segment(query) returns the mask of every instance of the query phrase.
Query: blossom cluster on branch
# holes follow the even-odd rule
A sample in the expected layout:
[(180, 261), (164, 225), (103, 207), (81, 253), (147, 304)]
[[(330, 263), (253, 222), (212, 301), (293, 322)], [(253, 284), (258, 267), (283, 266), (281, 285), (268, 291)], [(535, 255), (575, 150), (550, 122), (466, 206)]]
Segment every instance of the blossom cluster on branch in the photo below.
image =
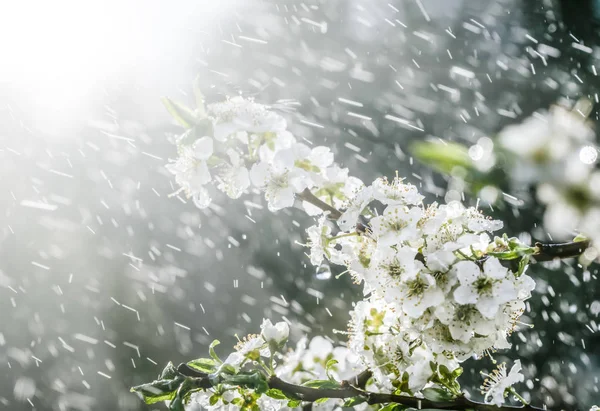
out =
[[(418, 143), (413, 146), (413, 152), (416, 157), (444, 172), (453, 176), (452, 183), (459, 188), (464, 186), (464, 180), (474, 188), (478, 196), (486, 203), (493, 205), (501, 200), (498, 181), (491, 180), (490, 176), (498, 172), (498, 164), (507, 179), (506, 184), (518, 198), (511, 198), (516, 202), (527, 201), (530, 189), (535, 197), (528, 201), (536, 200), (544, 206), (543, 223), (545, 231), (558, 240), (565, 240), (579, 235), (590, 239), (592, 246), (582, 257), (582, 263), (588, 263), (600, 256), (600, 252), (593, 244), (600, 244), (600, 170), (598, 166), (598, 147), (592, 121), (588, 117), (592, 111), (593, 103), (585, 98), (573, 104), (566, 102), (556, 105), (547, 110), (539, 111), (517, 124), (509, 125), (499, 132), (495, 138), (483, 137), (468, 148), (457, 143), (449, 143), (449, 147), (438, 143)], [(457, 170), (466, 169), (466, 175)]]
[[(316, 224), (306, 229), (311, 263), (318, 267), (328, 263), (342, 265), (364, 289), (364, 298), (354, 306), (348, 330), (349, 340), (346, 347), (335, 347), (323, 337), (300, 341), (294, 350), (284, 351), (289, 332), (288, 323), (263, 322), (260, 335), (247, 335), (223, 361), (210, 346), (211, 357), (191, 361), (176, 369), (170, 364), (157, 381), (132, 389), (142, 394), (147, 402), (170, 401), (170, 410), (181, 410), (190, 400), (208, 409), (270, 409), (294, 408), (315, 401), (327, 410), (342, 406), (381, 407), (386, 403), (414, 406), (415, 401), (430, 401), (425, 408), (484, 409), (489, 406), (466, 399), (457, 380), (462, 373), (461, 362), (509, 346), (508, 337), (513, 332), (536, 283), (525, 273), (531, 257), (541, 252), (538, 247), (524, 244), (514, 238), (492, 236), (503, 224), (485, 217), (480, 211), (457, 202), (425, 205), (417, 187), (396, 176), (390, 181), (379, 177), (370, 186), (349, 175), (348, 170), (336, 164), (330, 148), (299, 142), (287, 129), (285, 119), (267, 106), (239, 97), (206, 106), (200, 93), (195, 111), (166, 99), (166, 106), (187, 131), (175, 140), (179, 156), (167, 166), (182, 189), (201, 208), (209, 206), (216, 188), (235, 199), (254, 187), (264, 193), (270, 212), (300, 204), (309, 215), (317, 216)], [(501, 406), (510, 392), (528, 407), (511, 385), (523, 380), (518, 362), (508, 375), (503, 364), (483, 385), (486, 403)], [(352, 379), (364, 369), (367, 379)]]

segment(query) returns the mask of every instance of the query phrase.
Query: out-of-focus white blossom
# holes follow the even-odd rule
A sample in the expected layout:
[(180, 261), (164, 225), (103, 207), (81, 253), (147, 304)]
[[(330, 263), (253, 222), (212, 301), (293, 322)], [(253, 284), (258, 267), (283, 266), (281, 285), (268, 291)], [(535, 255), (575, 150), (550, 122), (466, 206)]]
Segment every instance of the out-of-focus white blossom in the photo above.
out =
[(592, 103), (583, 98), (571, 109), (558, 105), (553, 107), (547, 112), (536, 113), (519, 124), (508, 126), (498, 134), (498, 145), (509, 154), (506, 158), (509, 163), (506, 168), (510, 171), (510, 177), (514, 187), (530, 186), (534, 187), (538, 200), (546, 206), (543, 220), (545, 230), (556, 240), (570, 240), (578, 233), (583, 233), (595, 243), (600, 242), (600, 236), (597, 224), (589, 224), (595, 220), (589, 217), (600, 213), (600, 174), (596, 166), (599, 148), (594, 143), (595, 132), (590, 121), (586, 118), (591, 109)]
[[(309, 343), (306, 337), (302, 338), (297, 344), (295, 349), (288, 352), (283, 361), (275, 370), (276, 375), (283, 380), (296, 384), (302, 384), (310, 380), (325, 380), (329, 378), (328, 374), (339, 381), (353, 377), (360, 373), (365, 368), (351, 348), (340, 346), (335, 346), (324, 337), (316, 336)], [(320, 410), (331, 410), (341, 407), (344, 401), (340, 399), (330, 399), (322, 403), (313, 405)], [(326, 365), (331, 360), (337, 361), (327, 370)], [(357, 409), (364, 409), (364, 404)]]

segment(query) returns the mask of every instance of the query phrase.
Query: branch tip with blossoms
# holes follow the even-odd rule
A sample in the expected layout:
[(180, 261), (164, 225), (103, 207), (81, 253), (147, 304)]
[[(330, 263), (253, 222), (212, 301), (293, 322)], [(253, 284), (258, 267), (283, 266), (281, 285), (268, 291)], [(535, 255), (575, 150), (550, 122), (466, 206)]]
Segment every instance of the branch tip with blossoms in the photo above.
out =
[[(364, 410), (399, 411), (407, 407), (448, 410), (540, 410), (526, 403), (512, 386), (524, 380), (518, 360), (508, 374), (504, 363), (483, 384), (484, 404), (467, 399), (458, 381), (463, 371), (461, 364), (467, 359), (510, 347), (509, 336), (517, 329), (536, 282), (526, 273), (531, 262), (574, 257), (591, 244), (587, 240), (572, 243), (528, 245), (506, 235), (491, 237), (491, 233), (502, 229), (503, 223), (484, 216), (481, 211), (458, 202), (425, 205), (417, 187), (397, 176), (390, 181), (379, 177), (368, 186), (335, 163), (330, 148), (299, 143), (286, 127), (286, 120), (268, 107), (240, 97), (204, 107), (203, 97), (195, 99), (202, 105), (193, 111), (168, 100), (169, 111), (188, 130), (175, 140), (179, 156), (167, 166), (186, 195), (200, 208), (209, 207), (214, 188), (235, 199), (246, 193), (252, 184), (264, 193), (270, 212), (291, 207), (299, 200), (306, 213), (318, 219), (307, 231), (311, 263), (318, 268), (323, 264), (342, 265), (363, 288), (364, 297), (351, 311), (347, 346), (335, 346), (324, 337), (302, 338), (293, 350), (283, 351), (289, 335), (289, 324), (263, 320), (260, 335), (249, 335), (223, 360), (215, 353), (216, 340), (209, 348), (210, 358), (199, 358), (178, 367), (168, 364), (157, 381), (132, 388), (148, 403), (168, 401), (170, 411), (182, 411), (189, 402), (196, 402), (207, 409), (262, 410), (296, 409), (313, 402), (328, 410), (346, 406)], [(505, 399), (511, 395), (523, 404), (522, 408), (505, 405)], [(373, 201), (385, 207), (380, 213), (371, 208)]]
[[(557, 259), (561, 259), (574, 258), (579, 256), (587, 249), (591, 246), (591, 241), (587, 239), (579, 239), (581, 240), (561, 243), (549, 243), (535, 242), (535, 251), (531, 254), (534, 259), (531, 263), (550, 261)], [(343, 213), (329, 204), (316, 197), (309, 189), (305, 189), (302, 193), (297, 194), (297, 198), (307, 202), (325, 212), (329, 213), (328, 218), (335, 221), (341, 217)], [(366, 232), (368, 227), (358, 221), (356, 230), (360, 233)], [(423, 256), (419, 253), (416, 258), (422, 261)]]
[[(600, 160), (597, 134), (592, 116), (594, 102), (585, 97), (578, 100), (563, 100), (546, 110), (540, 110), (516, 124), (509, 125), (493, 137), (483, 137), (470, 147), (457, 142), (421, 141), (413, 144), (410, 151), (415, 158), (450, 177), (449, 189), (453, 186), (458, 190), (470, 189), (472, 195), (477, 196), (494, 207), (505, 198), (500, 193), (508, 190), (511, 194), (529, 192), (534, 195), (523, 195), (523, 203), (530, 205), (540, 204), (544, 209), (539, 222), (543, 230), (556, 239), (567, 240), (573, 232), (580, 232), (589, 239), (590, 252), (582, 256), (580, 262), (585, 265), (600, 260), (600, 249), (591, 243), (600, 244)], [(547, 261), (557, 258), (579, 257), (584, 251), (566, 242), (568, 248), (561, 250), (556, 243), (542, 248), (542, 252), (537, 261)], [(466, 170), (461, 178), (451, 171), (457, 168)], [(537, 218), (528, 222), (536, 222)]]

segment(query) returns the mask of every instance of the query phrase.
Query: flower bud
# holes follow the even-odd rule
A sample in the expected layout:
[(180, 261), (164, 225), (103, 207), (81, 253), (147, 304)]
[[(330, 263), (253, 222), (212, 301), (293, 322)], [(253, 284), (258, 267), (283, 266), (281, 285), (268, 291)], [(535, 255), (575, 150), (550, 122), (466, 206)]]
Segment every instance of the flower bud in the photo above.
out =
[(278, 345), (283, 345), (287, 340), (289, 336), (289, 325), (285, 322), (279, 322), (273, 325), (271, 321), (267, 319), (263, 319), (263, 322), (261, 326), (261, 334), (267, 343), (271, 343), (273, 342)]

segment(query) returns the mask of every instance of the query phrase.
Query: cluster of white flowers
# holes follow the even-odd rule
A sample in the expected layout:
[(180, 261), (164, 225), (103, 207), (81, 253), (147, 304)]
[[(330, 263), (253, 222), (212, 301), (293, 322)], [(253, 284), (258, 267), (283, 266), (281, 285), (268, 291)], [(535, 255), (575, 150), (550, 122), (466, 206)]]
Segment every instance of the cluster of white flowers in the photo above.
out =
[[(320, 146), (312, 148), (296, 139), (286, 128), (286, 120), (266, 106), (241, 97), (233, 97), (224, 102), (208, 105), (193, 127), (176, 140), (179, 157), (166, 167), (176, 176), (176, 181), (199, 208), (210, 206), (212, 185), (232, 198), (238, 198), (253, 185), (265, 192), (269, 210), (273, 211), (293, 206), (296, 194), (306, 189), (314, 189), (317, 197), (330, 200), (337, 206), (342, 204), (353, 190), (361, 185), (360, 180), (348, 176), (348, 170), (333, 164), (333, 155), (328, 147)], [(316, 214), (316, 208), (306, 203), (307, 213)]]
[(595, 133), (587, 116), (590, 112), (592, 104), (587, 100), (581, 100), (571, 109), (558, 105), (545, 112), (537, 113), (520, 124), (508, 126), (498, 134), (499, 147), (509, 153), (508, 160), (512, 162), (510, 168), (512, 181), (519, 186), (535, 186), (538, 199), (547, 207), (544, 216), (544, 227), (555, 239), (571, 239), (574, 232), (581, 232), (600, 244), (600, 171), (597, 166), (598, 162), (598, 148), (595, 141)]
[[(530, 297), (535, 283), (526, 273), (507, 269), (495, 255), (509, 250), (506, 241), (497, 237), (493, 242), (488, 233), (501, 228), (501, 222), (486, 219), (477, 209), (464, 207), (459, 203), (424, 206), (416, 188), (396, 178), (390, 183), (380, 178), (358, 193), (340, 219), (340, 228), (349, 230), (328, 239), (323, 219), (308, 231), (321, 233), (318, 246), (311, 242), (311, 261), (318, 264), (323, 257), (333, 256), (332, 262), (339, 263), (341, 259), (358, 282), (364, 283), (365, 293), (369, 298), (357, 304), (353, 313), (350, 345), (374, 374), (380, 385), (388, 385), (402, 379), (405, 372), (409, 373), (408, 386), (411, 391), (418, 391), (426, 385), (433, 373), (429, 363), (443, 364), (451, 370), (457, 367), (459, 362), (473, 355), (479, 355), (489, 350), (508, 347), (507, 337), (525, 308), (524, 300)], [(381, 214), (371, 219), (365, 233), (354, 235), (358, 215), (356, 210), (362, 210), (375, 200), (386, 206)]]
[[(335, 346), (328, 340), (321, 336), (316, 336), (309, 342), (305, 336), (298, 342), (295, 348), (286, 355), (282, 364), (275, 371), (277, 376), (286, 381), (297, 384), (302, 384), (312, 380), (326, 380), (330, 377), (337, 381), (345, 380), (354, 377), (364, 369), (356, 354), (346, 346)], [(323, 403), (315, 404), (316, 408), (322, 410), (329, 410), (340, 407), (344, 401), (340, 399), (329, 399)]]
[[(510, 269), (500, 260), (516, 243), (488, 234), (501, 228), (503, 223), (488, 219), (475, 208), (466, 208), (458, 202), (425, 206), (417, 188), (397, 177), (390, 181), (380, 178), (367, 186), (334, 163), (333, 155), (327, 146), (310, 147), (297, 141), (286, 129), (286, 120), (265, 106), (239, 97), (207, 107), (197, 125), (177, 140), (179, 156), (169, 167), (178, 182), (200, 208), (210, 204), (209, 184), (215, 179), (217, 188), (236, 199), (253, 184), (264, 192), (271, 212), (294, 205), (298, 193), (308, 215), (323, 214), (308, 231), (311, 263), (318, 266), (324, 261), (344, 265), (356, 280), (364, 285), (365, 300), (358, 303), (352, 313), (349, 348), (334, 348), (325, 340), (316, 338), (306, 349), (306, 341), (301, 341), (296, 350), (277, 369), (277, 373), (292, 382), (323, 377), (328, 358), (338, 359), (337, 372), (344, 379), (347, 370), (366, 367), (371, 370), (378, 387), (416, 393), (432, 383), (439, 383), (439, 370), (449, 373), (460, 370), (459, 363), (469, 357), (508, 346), (507, 337), (513, 330), (535, 285), (525, 272), (526, 264)], [(240, 368), (249, 357), (269, 356), (272, 342), (287, 339), (287, 327), (264, 322), (261, 335), (248, 338), (224, 363)], [(344, 210), (335, 227), (329, 218), (327, 208)], [(320, 200), (328, 207), (317, 207)], [(355, 359), (353, 368), (346, 363)], [(373, 202), (384, 207), (372, 208)]]
[[(261, 334), (257, 335), (248, 335), (236, 345), (235, 350), (223, 362), (221, 367), (230, 366), (237, 372), (248, 362), (254, 362), (262, 358), (267, 359), (271, 359), (279, 349), (283, 348), (289, 337), (289, 325), (285, 322), (280, 322), (273, 325), (270, 320), (264, 319), (261, 325)], [(232, 410), (239, 410), (240, 407), (230, 403), (235, 399), (243, 397), (241, 390), (228, 390), (224, 392), (219, 396), (218, 401), (211, 401), (211, 397), (216, 398), (213, 391), (207, 390), (203, 390), (195, 393), (191, 402), (197, 404), (203, 408), (209, 410), (216, 410), (226, 407)], [(261, 409), (272, 409), (268, 407), (261, 407)], [(277, 409), (283, 408), (280, 405)]]
[[(294, 350), (288, 350), (280, 363), (276, 365), (274, 372), (276, 376), (287, 382), (300, 385), (312, 380), (329, 380), (340, 381), (354, 377), (363, 370), (362, 365), (355, 354), (348, 347), (340, 346), (335, 346), (328, 340), (320, 336), (316, 336), (309, 342), (305, 335), (297, 344)], [(266, 318), (261, 325), (261, 335), (249, 335), (237, 344), (234, 352), (229, 355), (221, 367), (232, 365), (237, 373), (244, 364), (270, 359), (273, 354), (280, 352), (290, 336), (288, 323), (280, 322), (274, 325)], [(204, 390), (196, 392), (193, 396), (192, 403), (200, 406), (204, 409), (213, 410), (227, 408), (233, 411), (242, 408), (233, 401), (243, 396), (243, 390), (229, 389), (220, 393), (217, 400), (212, 400), (215, 390)], [(261, 410), (273, 410), (290, 409), (287, 405), (289, 400), (273, 398), (268, 396), (262, 396), (256, 401)], [(344, 401), (340, 399), (329, 399), (314, 405), (316, 409), (324, 411), (340, 408)], [(366, 404), (358, 409), (368, 408)]]
[(421, 391), (435, 376), (440, 365), (446, 366), (450, 372), (455, 371), (460, 365), (452, 353), (433, 353), (420, 338), (418, 332), (411, 331), (405, 317), (398, 316), (394, 304), (387, 303), (384, 299), (370, 298), (372, 299), (359, 302), (352, 314), (350, 348), (359, 355), (361, 362), (372, 371), (374, 379), (383, 390), (392, 390), (396, 387), (404, 392), (413, 393)]

